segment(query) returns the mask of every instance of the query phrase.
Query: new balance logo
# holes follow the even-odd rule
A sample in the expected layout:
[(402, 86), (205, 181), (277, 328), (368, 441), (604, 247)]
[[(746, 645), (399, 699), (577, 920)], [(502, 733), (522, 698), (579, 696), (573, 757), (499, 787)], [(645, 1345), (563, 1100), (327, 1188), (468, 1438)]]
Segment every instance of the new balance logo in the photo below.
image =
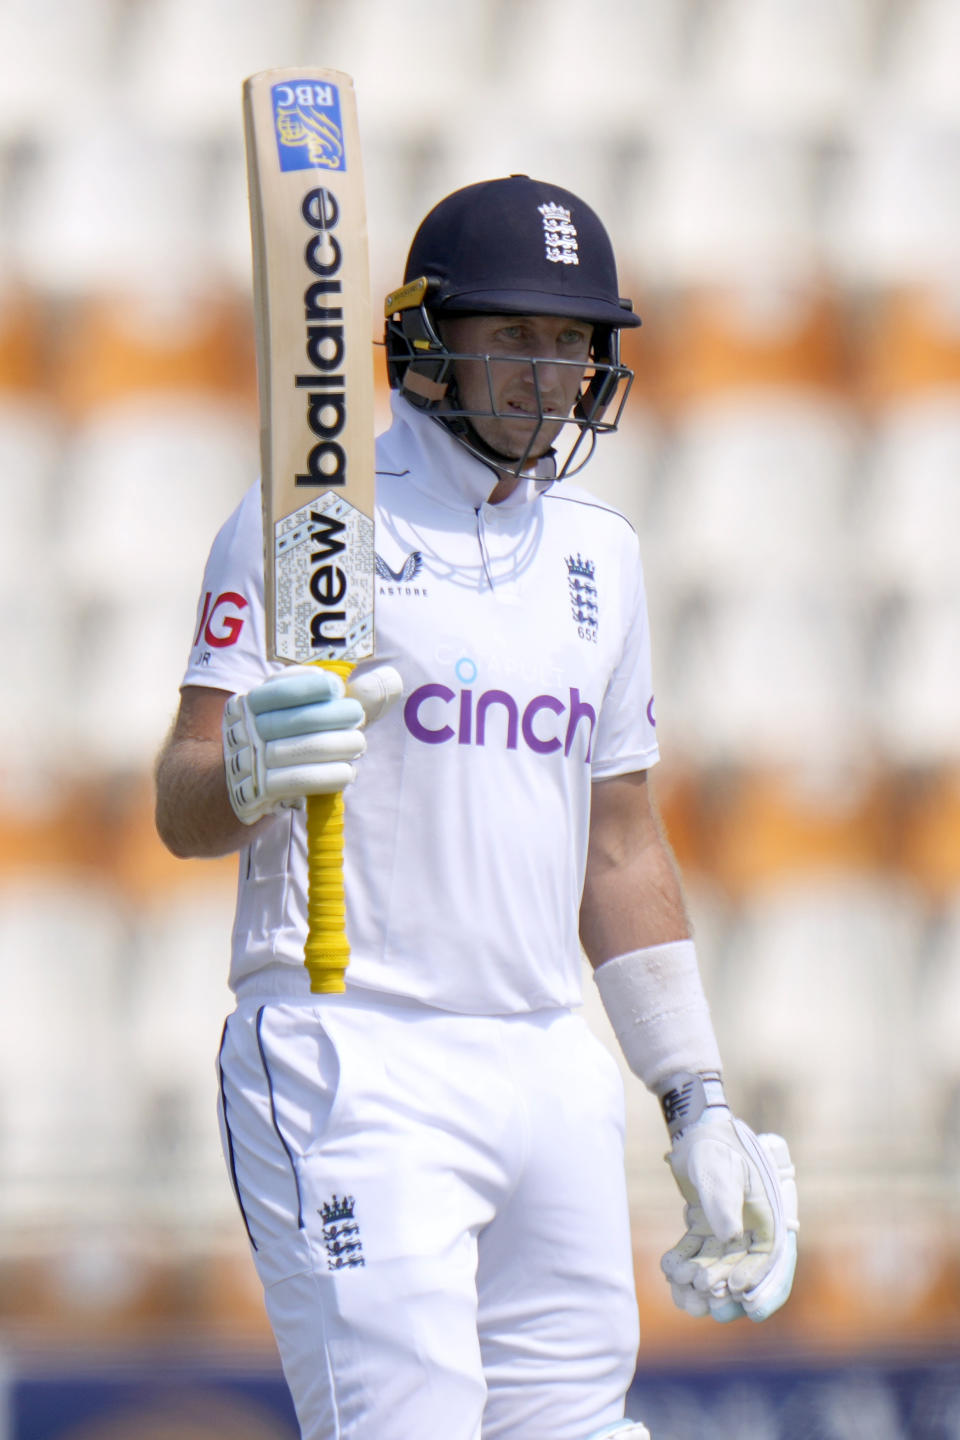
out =
[(665, 1093), (661, 1100), (663, 1115), (668, 1126), (673, 1125), (675, 1121), (684, 1119), (689, 1111), (692, 1095), (696, 1082), (693, 1077), (677, 1089), (673, 1089)]

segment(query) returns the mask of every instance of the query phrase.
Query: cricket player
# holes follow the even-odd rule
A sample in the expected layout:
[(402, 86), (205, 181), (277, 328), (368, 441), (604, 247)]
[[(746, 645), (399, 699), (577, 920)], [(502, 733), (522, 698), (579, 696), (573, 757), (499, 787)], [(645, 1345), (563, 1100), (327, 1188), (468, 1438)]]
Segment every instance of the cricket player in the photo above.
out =
[[(658, 759), (647, 613), (637, 535), (624, 517), (568, 479), (616, 422), (632, 375), (620, 362), (619, 332), (640, 322), (620, 293), (611, 242), (594, 211), (563, 188), (519, 175), (472, 185), (441, 200), (414, 236), (402, 288), (389, 298), (386, 343), (394, 420), (377, 449), (377, 658), (358, 667), (349, 687), (319, 667), (282, 667), (265, 659), (260, 498), (255, 485), (214, 540), (202, 589), (222, 610), (191, 652), (176, 722), (157, 764), (157, 828), (177, 856), (240, 855), (230, 983), (237, 996), (220, 1048), (220, 1115), (225, 1156), (305, 1440), (645, 1440), (646, 1427), (623, 1416), (639, 1343), (623, 1156), (623, 1095), (618, 1067), (578, 1014), (582, 945), (629, 1066), (662, 1103), (686, 1231), (662, 1264), (677, 1303), (693, 1315), (763, 1320), (788, 1298), (796, 1257), (796, 1195), (786, 1144), (756, 1135), (730, 1112), (677, 870), (650, 795), (649, 772)], [(304, 795), (345, 790), (349, 967), (344, 995), (311, 995), (306, 968)]]

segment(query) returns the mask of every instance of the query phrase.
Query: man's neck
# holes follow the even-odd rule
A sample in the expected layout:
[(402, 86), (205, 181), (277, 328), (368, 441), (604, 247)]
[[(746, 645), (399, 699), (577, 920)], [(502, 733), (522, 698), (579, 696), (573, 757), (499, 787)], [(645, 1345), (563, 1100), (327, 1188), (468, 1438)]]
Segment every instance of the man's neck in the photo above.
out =
[(514, 493), (522, 478), (514, 475), (501, 475), (488, 496), (487, 503), (496, 505), (508, 499)]

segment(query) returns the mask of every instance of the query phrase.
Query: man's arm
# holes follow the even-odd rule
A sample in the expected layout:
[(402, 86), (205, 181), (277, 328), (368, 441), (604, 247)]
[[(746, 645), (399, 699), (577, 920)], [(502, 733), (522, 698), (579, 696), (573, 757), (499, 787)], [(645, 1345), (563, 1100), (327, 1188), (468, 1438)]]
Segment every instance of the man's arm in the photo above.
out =
[(211, 858), (239, 850), (250, 842), (255, 829), (240, 822), (229, 801), (225, 777), (221, 717), (230, 692), (199, 686), (183, 687), (179, 711), (156, 765), (156, 828), (165, 845), (178, 858)]
[(354, 677), (345, 696), (341, 679), (320, 666), (290, 666), (242, 695), (202, 686), (183, 686), (179, 712), (156, 766), (156, 827), (164, 843), (178, 858), (215, 857), (244, 848), (277, 810), (302, 806), (304, 797), (342, 790), (355, 779), (356, 763), (367, 747), (361, 728), (386, 712), (402, 692), (402, 679), (393, 667), (380, 664)]
[(594, 969), (610, 958), (645, 947), (685, 939), (691, 932), (678, 869), (652, 799), (646, 770), (594, 782), (587, 866), (580, 912), (580, 931), (583, 947)]
[(630, 1068), (660, 1099), (672, 1144), (668, 1159), (684, 1200), (687, 1232), (661, 1262), (679, 1308), (725, 1322), (746, 1314), (759, 1321), (780, 1307), (790, 1293), (796, 1261), (796, 1188), (788, 1148), (780, 1136), (758, 1137), (729, 1111), (723, 1091), (720, 1057), (700, 979), (677, 867), (649, 794), (645, 772), (595, 782), (588, 856), (580, 920), (582, 944), (595, 970), (600, 995)]

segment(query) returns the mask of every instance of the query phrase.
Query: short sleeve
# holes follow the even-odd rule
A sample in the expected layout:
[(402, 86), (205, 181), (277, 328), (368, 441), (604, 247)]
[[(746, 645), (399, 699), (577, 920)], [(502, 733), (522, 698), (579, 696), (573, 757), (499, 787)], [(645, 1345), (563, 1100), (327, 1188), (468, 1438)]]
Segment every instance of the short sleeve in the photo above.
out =
[(643, 574), (635, 535), (631, 532), (629, 546), (622, 559), (624, 641), (619, 660), (609, 682), (599, 716), (592, 766), (592, 777), (598, 779), (648, 768), (659, 761), (655, 715), (650, 634)]
[(267, 678), (276, 668), (265, 658), (262, 551), (262, 521), (259, 484), (252, 487), (215, 538), (206, 564), (198, 605), (192, 646), (182, 684), (186, 686), (204, 686), (234, 692), (247, 690)]

